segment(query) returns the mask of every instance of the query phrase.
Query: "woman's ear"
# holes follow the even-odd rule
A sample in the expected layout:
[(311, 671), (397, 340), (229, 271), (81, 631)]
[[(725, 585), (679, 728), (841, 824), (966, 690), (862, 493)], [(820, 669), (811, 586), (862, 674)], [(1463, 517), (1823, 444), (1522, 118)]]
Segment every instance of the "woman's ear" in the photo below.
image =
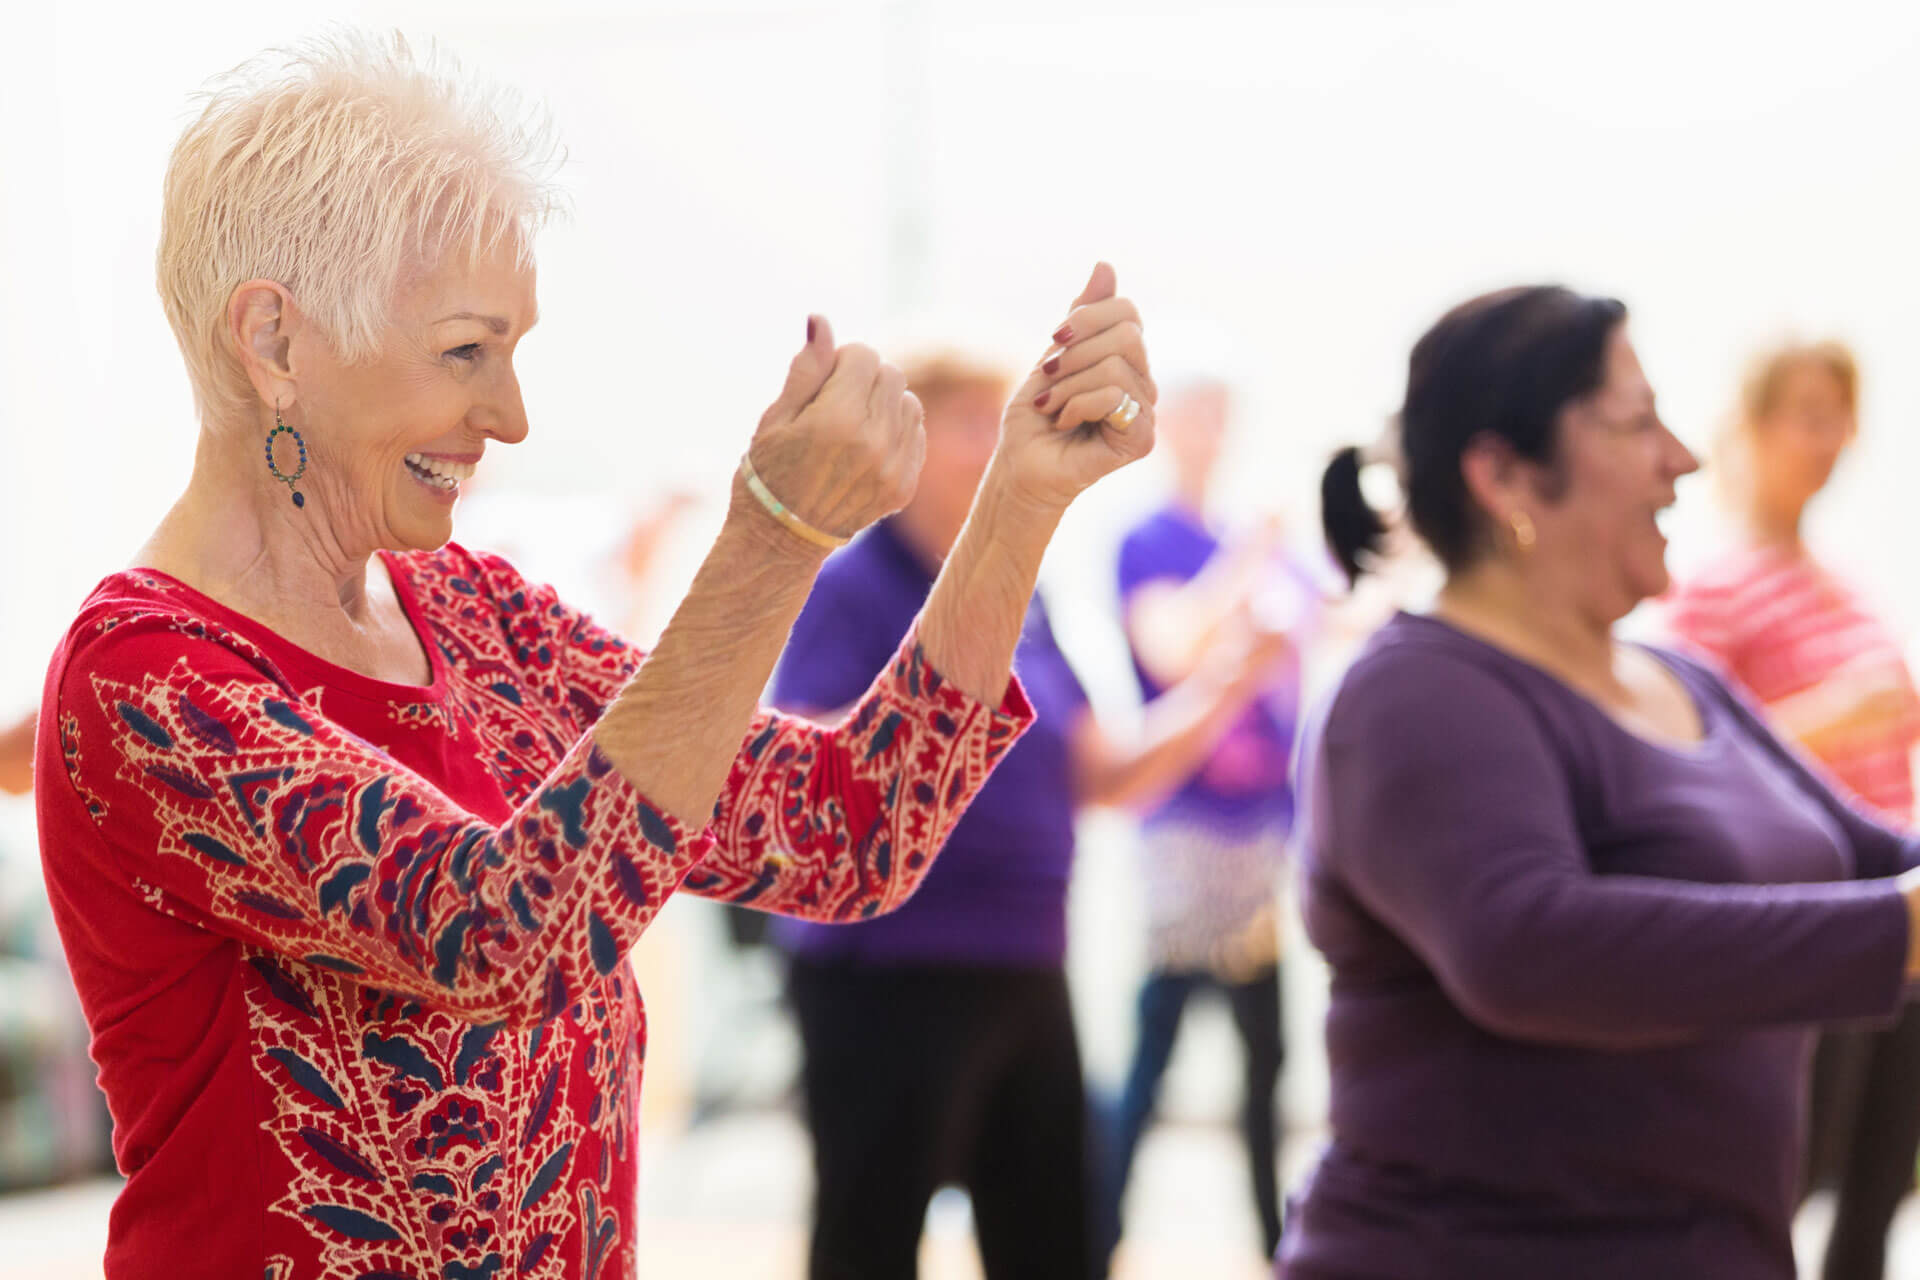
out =
[(258, 278), (243, 283), (231, 293), (227, 310), (227, 333), (234, 351), (262, 403), (280, 404), (297, 398), (290, 336), (301, 321), (289, 291), (277, 281)]
[(1507, 442), (1491, 432), (1483, 432), (1471, 440), (1462, 454), (1460, 463), (1463, 481), (1469, 500), (1496, 525), (1504, 525), (1512, 512), (1533, 496), (1525, 487), (1527, 463)]

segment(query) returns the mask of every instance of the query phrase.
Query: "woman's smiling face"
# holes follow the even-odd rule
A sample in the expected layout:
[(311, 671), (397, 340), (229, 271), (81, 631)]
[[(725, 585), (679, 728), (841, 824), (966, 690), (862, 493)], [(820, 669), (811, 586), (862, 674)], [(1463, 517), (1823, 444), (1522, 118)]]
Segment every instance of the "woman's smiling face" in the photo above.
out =
[[(341, 360), (326, 337), (309, 324), (292, 327), (285, 356), (298, 404), (286, 406), (286, 417), (303, 435), (310, 464), (302, 482), (308, 513), (326, 521), (334, 543), (343, 549), (432, 549), (449, 540), (453, 506), (490, 440), (516, 444), (528, 433), (524, 405), (512, 361), (517, 343), (536, 320), (535, 273), (508, 243), (483, 256), (450, 255), (453, 260), (402, 284), (382, 346), (370, 361), (351, 363)], [(294, 464), (284, 439), (276, 454), (283, 472)]]
[(1581, 584), (1580, 595), (1598, 616), (1622, 617), (1643, 600), (1663, 594), (1670, 582), (1665, 557), (1667, 542), (1657, 519), (1675, 500), (1675, 481), (1698, 468), (1697, 460), (1660, 417), (1652, 389), (1623, 326), (1608, 341), (1603, 385), (1562, 412), (1558, 448), (1563, 490), (1557, 500), (1539, 503), (1530, 514), (1538, 530), (1537, 559), (1552, 559), (1558, 571)]

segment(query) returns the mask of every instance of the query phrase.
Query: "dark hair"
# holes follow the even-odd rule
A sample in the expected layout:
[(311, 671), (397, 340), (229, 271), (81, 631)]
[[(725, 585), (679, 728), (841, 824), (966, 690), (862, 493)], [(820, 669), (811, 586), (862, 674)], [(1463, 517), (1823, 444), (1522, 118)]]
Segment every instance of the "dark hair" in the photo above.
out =
[[(1450, 309), (1412, 348), (1404, 403), (1398, 415), (1399, 467), (1407, 513), (1416, 532), (1451, 572), (1471, 563), (1481, 546), (1484, 520), (1467, 491), (1460, 463), (1470, 443), (1485, 432), (1497, 435), (1522, 457), (1550, 466), (1557, 459), (1557, 422), (1563, 409), (1602, 385), (1608, 339), (1626, 318), (1626, 306), (1614, 299), (1583, 296), (1560, 286), (1526, 286), (1484, 294)], [(1351, 447), (1336, 452), (1322, 478), (1322, 521), (1329, 548), (1352, 580), (1380, 550), (1386, 530), (1382, 517), (1367, 504), (1360, 487), (1361, 451)]]

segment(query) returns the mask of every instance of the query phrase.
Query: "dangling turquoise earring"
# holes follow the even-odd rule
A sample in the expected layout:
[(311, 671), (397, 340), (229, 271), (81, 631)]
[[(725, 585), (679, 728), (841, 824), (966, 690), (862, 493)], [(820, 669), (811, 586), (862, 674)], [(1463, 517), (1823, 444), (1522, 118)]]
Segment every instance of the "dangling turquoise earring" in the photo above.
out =
[[(273, 478), (287, 485), (291, 493), (293, 504), (298, 508), (303, 508), (305, 499), (295, 486), (307, 470), (307, 455), (303, 439), (298, 431), (284, 424), (279, 405), (276, 403), (275, 426), (269, 433), (266, 441), (265, 452), (267, 466)], [(285, 474), (276, 467), (274, 456), (274, 441), (282, 432), (290, 435), (299, 449), (299, 459), (297, 469), (292, 475)]]

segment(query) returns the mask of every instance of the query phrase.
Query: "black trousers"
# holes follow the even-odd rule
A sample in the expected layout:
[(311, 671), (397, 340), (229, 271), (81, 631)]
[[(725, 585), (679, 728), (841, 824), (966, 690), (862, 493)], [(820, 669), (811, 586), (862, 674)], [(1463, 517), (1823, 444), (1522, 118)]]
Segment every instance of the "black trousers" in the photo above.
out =
[(1835, 1030), (1822, 1035), (1814, 1060), (1808, 1169), (1809, 1185), (1835, 1185), (1837, 1193), (1834, 1222), (1821, 1273), (1823, 1280), (1880, 1280), (1884, 1274), (1887, 1237), (1898, 1205), (1914, 1187), (1916, 1158), (1920, 1151), (1920, 1005), (1909, 1004), (1893, 1027), (1879, 1031)]
[(1085, 1092), (1065, 977), (1061, 971), (836, 966), (795, 960), (789, 986), (804, 1046), (804, 1089), (818, 1185), (809, 1263), (812, 1280), (896, 1280), (915, 1276), (924, 1216), (933, 1191), (947, 1182), (963, 1185), (971, 1197), (980, 1253), (988, 1280), (1078, 1280), (1092, 1273)]

